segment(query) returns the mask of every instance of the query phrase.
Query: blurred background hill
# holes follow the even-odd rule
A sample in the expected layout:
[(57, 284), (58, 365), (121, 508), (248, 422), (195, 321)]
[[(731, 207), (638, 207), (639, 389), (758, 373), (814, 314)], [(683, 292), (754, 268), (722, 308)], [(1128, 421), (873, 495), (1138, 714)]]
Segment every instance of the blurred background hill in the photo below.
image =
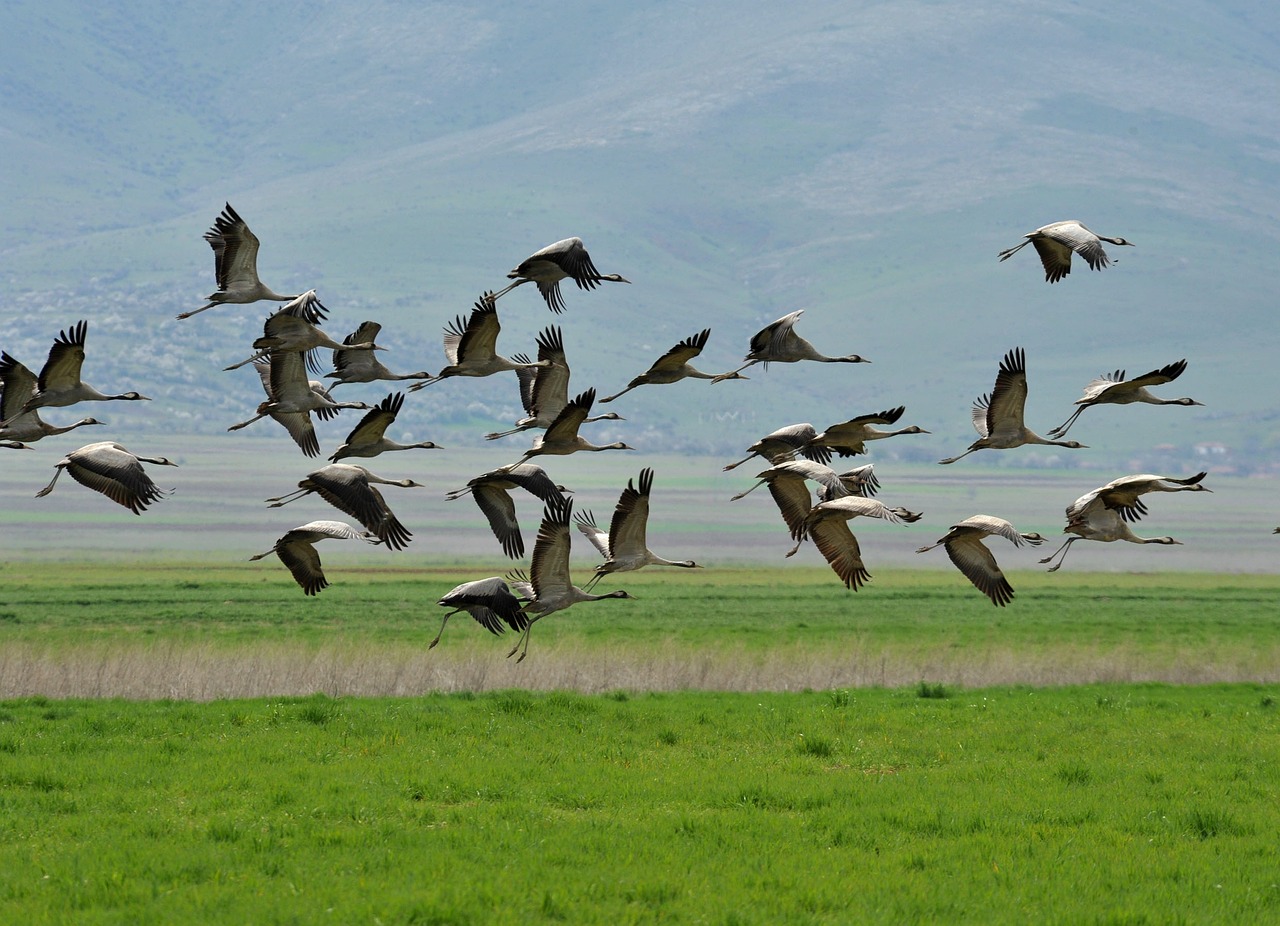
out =
[[(220, 371), (248, 354), (269, 306), (222, 306), (179, 323), (214, 287), (212, 254), (201, 236), (229, 200), (261, 238), (260, 274), (282, 293), (317, 288), (339, 338), (367, 318), (383, 323), (384, 362), (400, 371), (441, 368), (440, 330), (533, 250), (565, 236), (582, 236), (601, 271), (623, 273), (633, 285), (565, 290), (566, 315), (552, 316), (530, 286), (502, 298), (502, 352), (530, 351), (541, 327), (562, 324), (575, 387), (615, 392), (671, 345), (709, 325), (713, 336), (698, 365), (713, 372), (736, 366), (755, 330), (797, 307), (807, 310), (797, 330), (830, 354), (861, 353), (872, 365), (778, 365), (750, 370), (751, 381), (641, 388), (614, 405), (628, 420), (593, 429), (595, 440), (624, 439), (645, 451), (733, 455), (765, 432), (797, 420), (823, 425), (897, 405), (932, 434), (882, 443), (869, 458), (929, 462), (969, 445), (969, 403), (991, 388), (999, 358), (1014, 345), (1026, 347), (1030, 382), (1027, 423), (1042, 433), (1065, 419), (1088, 379), (1121, 367), (1133, 375), (1187, 357), (1189, 370), (1160, 394), (1198, 398), (1205, 408), (1096, 408), (1072, 430), (1090, 451), (1031, 448), (972, 456), (959, 466), (1085, 468), (1109, 479), (1123, 471), (1262, 473), (1277, 471), (1280, 399), (1271, 376), (1279, 342), (1272, 265), (1280, 231), (1280, 14), (1270, 4), (986, 2), (542, 4), (506, 3), (7, 3), (0, 12), (0, 151), (0, 346), (37, 369), (58, 329), (89, 319), (87, 380), (108, 391), (138, 389), (157, 401), (100, 409), (114, 437), (222, 433), (262, 399), (252, 370)], [(442, 383), (410, 396), (394, 437), (480, 447), (483, 433), (520, 416), (514, 376)], [(1103, 273), (1083, 267), (1050, 287), (1030, 247), (1003, 264), (995, 256), (1037, 226), (1068, 217), (1135, 242)], [(340, 396), (376, 402), (390, 386), (344, 386)], [(276, 445), (288, 437), (268, 422), (250, 436)], [(508, 462), (524, 444), (512, 437), (493, 462)], [(326, 455), (355, 419), (349, 416), (324, 443)]]

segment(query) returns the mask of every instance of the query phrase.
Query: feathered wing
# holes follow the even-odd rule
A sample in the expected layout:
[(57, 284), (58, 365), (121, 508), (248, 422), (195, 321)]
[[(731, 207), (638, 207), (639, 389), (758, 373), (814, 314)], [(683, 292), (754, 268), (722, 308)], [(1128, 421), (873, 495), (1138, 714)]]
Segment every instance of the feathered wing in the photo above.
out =
[[(348, 370), (363, 368), (372, 364), (374, 352), (367, 350), (348, 350), (334, 349), (332, 353), (332, 363), (336, 372), (341, 373)], [(377, 322), (366, 320), (361, 323), (354, 332), (344, 337), (342, 344), (358, 344), (375, 342), (383, 327)]]
[(366, 413), (347, 436), (344, 443), (350, 445), (374, 444), (382, 440), (385, 436), (386, 429), (395, 421), (403, 405), (404, 397), (403, 393), (392, 393), (387, 396), (375, 407)]
[(307, 481), (315, 492), (336, 508), (356, 519), (368, 530), (378, 536), (389, 549), (397, 550), (402, 549), (411, 541), (412, 534), (392, 513), (380, 491), (374, 486), (362, 480), (350, 480), (339, 475), (342, 464), (334, 464), (332, 468), (327, 467), (309, 474)]
[[(803, 476), (794, 473), (782, 472), (767, 481), (769, 491), (779, 510), (792, 538), (798, 540), (804, 536), (805, 520), (813, 506), (813, 498)], [(777, 468), (768, 472), (778, 473)]]
[(256, 262), (260, 241), (230, 204), (226, 203), (223, 212), (215, 218), (214, 226), (203, 235), (213, 251), (215, 258), (215, 275), (218, 291), (227, 292), (236, 281), (256, 283), (258, 279)]
[(1132, 385), (1139, 388), (1149, 386), (1160, 385), (1177, 379), (1185, 370), (1187, 366), (1187, 361), (1183, 359), (1134, 378), (1131, 382)]
[(447, 331), (445, 338), (445, 349), (451, 363), (457, 364), (460, 358), (474, 361), (492, 359), (496, 354), (496, 343), (501, 327), (496, 308), (496, 302), (492, 293), (486, 292), (479, 302), (475, 303), (470, 317), (459, 331), (457, 326), (461, 318)]
[(650, 493), (654, 474), (652, 468), (641, 469), (639, 490), (630, 479), (621, 493), (611, 520), (608, 545), (614, 557), (643, 556), (647, 549), (647, 523), (650, 507)]
[(612, 558), (610, 549), (609, 534), (598, 526), (593, 514), (590, 510), (576, 512), (574, 516), (575, 523), (581, 533), (588, 539), (601, 555), (608, 561)]
[(999, 567), (994, 556), (982, 541), (980, 534), (967, 530), (944, 545), (948, 556), (961, 573), (996, 606), (1005, 606), (1012, 600), (1014, 593)]
[(871, 578), (861, 558), (859, 545), (846, 520), (840, 518), (826, 517), (809, 526), (808, 533), (833, 570), (846, 586), (855, 591)]
[(523, 557), (525, 548), (516, 514), (515, 503), (507, 491), (491, 484), (476, 485), (472, 493), (477, 505), (484, 514), (494, 534), (508, 558), (517, 559)]
[(82, 320), (71, 327), (59, 332), (38, 377), (39, 392), (57, 391), (74, 387), (81, 381), (81, 370), (85, 355), (85, 345), (87, 334), (87, 322)]
[[(1001, 363), (986, 411), (986, 432), (983, 437), (992, 437), (1007, 433), (1020, 433), (1023, 424), (1025, 403), (1028, 393), (1025, 369), (1025, 355), (1022, 348), (1014, 348), (1008, 352)], [(976, 404), (974, 422), (977, 428)]]
[(6, 352), (0, 352), (0, 424), (6, 424), (18, 418), (22, 413), (22, 408), (35, 393), (38, 383), (38, 377), (28, 368)]
[(536, 540), (531, 561), (531, 582), (535, 596), (535, 602), (540, 599), (559, 600), (568, 596), (572, 588), (569, 567), (571, 540), (569, 525), (572, 508), (572, 500), (552, 501), (546, 505)]
[(683, 340), (672, 347), (650, 366), (649, 373), (670, 372), (678, 370), (691, 360), (701, 354), (709, 337), (710, 329), (708, 328)]
[(295, 580), (306, 595), (313, 596), (329, 585), (322, 568), (322, 562), (312, 541), (286, 535), (276, 547), (277, 557), (289, 570)]

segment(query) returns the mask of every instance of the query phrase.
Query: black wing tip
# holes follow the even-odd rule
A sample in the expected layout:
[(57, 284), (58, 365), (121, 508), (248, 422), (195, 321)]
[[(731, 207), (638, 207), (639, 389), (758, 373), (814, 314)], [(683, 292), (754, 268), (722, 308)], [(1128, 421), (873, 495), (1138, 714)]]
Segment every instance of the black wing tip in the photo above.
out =
[(562, 331), (558, 325), (545, 327), (536, 339), (536, 343), (541, 351), (564, 353)]
[(1007, 352), (1000, 365), (1001, 372), (1012, 373), (1025, 373), (1025, 350), (1021, 347), (1016, 347)]
[(705, 328), (698, 333), (689, 337), (684, 340), (683, 344), (701, 351), (705, 346), (709, 338), (711, 332), (711, 328)]
[(73, 325), (60, 331), (58, 335), (55, 339), (55, 344), (63, 344), (69, 346), (76, 346), (83, 347), (86, 339), (87, 331), (87, 320), (81, 320)]
[(558, 525), (569, 526), (573, 508), (573, 500), (562, 495), (550, 497), (544, 500), (544, 509), (543, 520)]

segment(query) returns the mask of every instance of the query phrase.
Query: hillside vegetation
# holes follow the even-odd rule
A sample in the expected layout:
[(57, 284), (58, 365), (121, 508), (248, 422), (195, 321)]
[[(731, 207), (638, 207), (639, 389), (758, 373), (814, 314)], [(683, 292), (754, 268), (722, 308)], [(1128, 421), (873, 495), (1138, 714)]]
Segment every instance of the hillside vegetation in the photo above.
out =
[[(677, 340), (711, 325), (704, 368), (727, 369), (757, 328), (794, 308), (807, 308), (800, 331), (831, 353), (860, 352), (874, 365), (756, 369), (750, 382), (641, 389), (627, 398), (628, 425), (675, 449), (728, 452), (791, 420), (835, 421), (898, 404), (936, 436), (928, 455), (968, 444), (968, 403), (990, 388), (998, 358), (1014, 344), (1026, 347), (1032, 387), (1028, 423), (1041, 431), (1063, 419), (1086, 381), (1106, 369), (1141, 372), (1187, 356), (1191, 365), (1173, 393), (1198, 397), (1206, 408), (1099, 410), (1077, 428), (1096, 461), (1124, 462), (1171, 443), (1192, 467), (1196, 442), (1225, 443), (1236, 466), (1269, 467), (1277, 440), (1274, 393), (1261, 387), (1278, 343), (1263, 271), (1278, 238), (1277, 17), (1269, 6), (985, 4), (657, 4), (634, 10), (561, 3), (551, 27), (544, 10), (519, 4), (133, 5), (127, 13), (106, 5), (7, 4), (0, 30), (22, 38), (1, 61), (5, 208), (0, 216), (0, 346), (36, 367), (58, 328), (89, 317), (94, 382), (126, 380), (159, 400), (147, 415), (116, 415), (118, 435), (179, 414), (184, 429), (217, 433), (260, 398), (254, 376), (219, 372), (248, 353), (262, 307), (224, 307), (179, 324), (172, 317), (212, 290), (212, 257), (200, 236), (229, 199), (263, 239), (262, 276), (282, 292), (317, 287), (340, 336), (368, 317), (385, 323), (389, 363), (402, 370), (441, 367), (439, 329), (537, 247), (570, 234), (584, 237), (602, 272), (621, 271), (634, 285), (566, 293), (567, 315), (554, 319), (528, 287), (502, 300), (505, 351), (528, 350), (543, 325), (562, 322), (576, 383), (613, 391)], [(1040, 224), (1069, 216), (1136, 242), (1111, 269), (1047, 286), (1030, 250), (1001, 265), (995, 254)], [(514, 380), (443, 384), (405, 409), (406, 428), (447, 427), (465, 442), (517, 413)]]

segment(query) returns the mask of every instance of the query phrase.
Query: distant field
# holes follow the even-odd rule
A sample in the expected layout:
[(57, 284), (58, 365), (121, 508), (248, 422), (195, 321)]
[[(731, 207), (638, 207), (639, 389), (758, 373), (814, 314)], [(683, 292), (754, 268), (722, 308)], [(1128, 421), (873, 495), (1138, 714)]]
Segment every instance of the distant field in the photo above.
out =
[[(39, 453), (4, 452), (0, 472), (0, 562), (52, 560), (157, 561), (198, 558), (221, 565), (237, 563), (269, 547), (284, 531), (310, 520), (343, 516), (315, 496), (270, 510), (263, 500), (291, 491), (302, 477), (323, 463), (302, 457), (283, 435), (268, 431), (258, 439), (153, 435), (131, 450), (167, 455), (182, 465), (155, 473), (161, 485), (176, 491), (139, 518), (71, 480), (62, 480), (52, 496), (35, 498), (67, 444), (38, 444)], [(791, 544), (774, 503), (763, 488), (736, 502), (729, 497), (753, 484), (766, 465), (757, 459), (727, 474), (720, 468), (743, 454), (721, 457), (659, 455), (643, 452), (583, 454), (543, 462), (555, 480), (574, 490), (575, 505), (606, 521), (623, 487), (646, 465), (655, 469), (649, 540), (662, 555), (717, 565), (756, 564), (794, 568), (823, 562), (811, 546), (789, 561), (782, 557)], [(894, 461), (888, 446), (844, 464), (874, 463), (885, 502), (924, 512), (921, 522), (906, 526), (855, 523), (871, 572), (888, 567), (939, 570), (946, 564), (943, 552), (917, 557), (915, 549), (942, 536), (950, 525), (975, 513), (997, 514), (1055, 541), (1063, 537), (1064, 509), (1075, 497), (1129, 470), (1034, 470), (992, 466), (980, 455), (951, 467)], [(1142, 548), (1127, 544), (1077, 543), (1066, 571), (1280, 573), (1280, 501), (1280, 480), (1209, 475), (1210, 494), (1153, 497), (1138, 533), (1175, 536), (1183, 546)], [(518, 459), (528, 442), (513, 438), (483, 446), (387, 454), (366, 463), (382, 476), (415, 478), (425, 489), (386, 489), (387, 501), (415, 537), (405, 551), (366, 550), (355, 555), (335, 544), (322, 549), (325, 561), (426, 568), (482, 562), (487, 575), (509, 568), (480, 511), (469, 498), (446, 502), (444, 495), (478, 474)], [(529, 548), (542, 512), (537, 500), (526, 495), (515, 502)], [(993, 548), (1006, 568), (1034, 570), (1036, 556), (999, 541)], [(326, 424), (321, 443), (330, 449), (347, 433), (353, 421)], [(597, 561), (585, 543), (575, 543), (575, 559), (585, 570)]]
[(434, 602), (453, 585), (487, 574), (474, 567), (426, 570), (329, 564), (331, 586), (315, 598), (304, 597), (275, 558), (251, 565), (147, 564), (127, 568), (103, 564), (19, 563), (0, 567), (6, 594), (0, 609), (0, 696), (173, 698), (194, 699), (311, 694), (397, 695), (516, 687), (597, 692), (615, 690), (789, 690), (908, 685), (922, 680), (970, 686), (1001, 684), (1056, 685), (1103, 681), (1272, 682), (1280, 678), (1280, 642), (1274, 633), (1280, 578), (1272, 576), (1010, 572), (1017, 596), (1008, 608), (996, 609), (955, 571), (877, 570), (867, 588), (849, 593), (825, 567), (733, 568), (647, 572), (618, 577), (603, 587), (626, 587), (638, 600), (582, 604), (534, 625), (528, 659), (519, 664), (506, 656), (516, 636), (493, 637), (464, 615), (453, 617), (438, 648), (426, 649), (444, 612)]

